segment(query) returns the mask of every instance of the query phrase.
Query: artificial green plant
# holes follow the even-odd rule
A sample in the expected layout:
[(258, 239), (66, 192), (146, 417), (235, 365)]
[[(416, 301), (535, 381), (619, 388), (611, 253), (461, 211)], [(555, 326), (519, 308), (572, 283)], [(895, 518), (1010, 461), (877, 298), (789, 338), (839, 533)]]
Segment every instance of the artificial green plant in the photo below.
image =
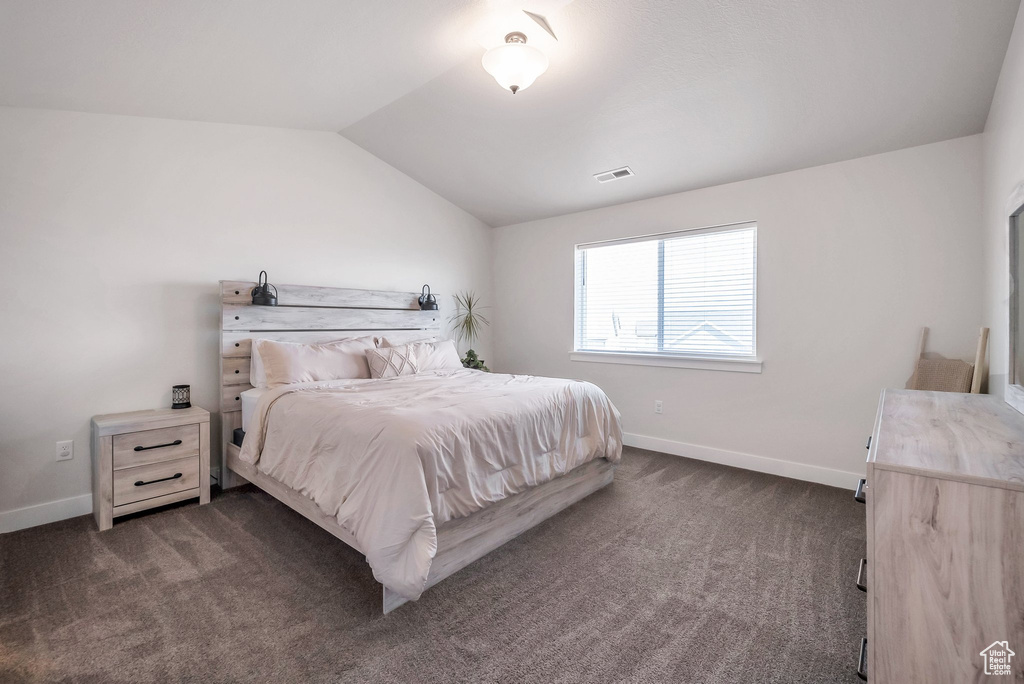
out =
[(453, 326), (453, 331), (458, 342), (467, 341), (470, 347), (461, 361), (464, 367), (490, 372), (483, 359), (479, 359), (477, 353), (472, 349), (472, 345), (478, 340), (483, 328), (489, 325), (489, 320), (479, 313), (487, 307), (482, 306), (480, 298), (472, 291), (465, 291), (454, 295), (455, 309), (448, 322)]

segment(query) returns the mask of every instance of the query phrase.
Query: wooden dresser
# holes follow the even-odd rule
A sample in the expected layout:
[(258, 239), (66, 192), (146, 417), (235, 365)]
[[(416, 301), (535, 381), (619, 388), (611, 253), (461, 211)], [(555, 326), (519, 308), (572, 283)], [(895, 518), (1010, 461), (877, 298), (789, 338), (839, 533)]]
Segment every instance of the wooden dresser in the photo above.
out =
[(202, 408), (192, 407), (185, 409), (158, 409), (97, 416), (92, 419), (93, 445), (93, 485), (94, 515), (100, 531), (111, 528), (115, 517), (196, 497), (204, 504), (209, 502), (210, 414)]
[[(868, 597), (866, 663), (868, 680), (879, 684), (995, 682), (1024, 681), (1024, 417), (994, 396), (899, 390), (884, 391), (870, 442), (863, 498), (867, 506), (867, 560), (862, 572)], [(984, 650), (998, 641), (995, 650), (1014, 651), (1008, 676), (986, 676)]]

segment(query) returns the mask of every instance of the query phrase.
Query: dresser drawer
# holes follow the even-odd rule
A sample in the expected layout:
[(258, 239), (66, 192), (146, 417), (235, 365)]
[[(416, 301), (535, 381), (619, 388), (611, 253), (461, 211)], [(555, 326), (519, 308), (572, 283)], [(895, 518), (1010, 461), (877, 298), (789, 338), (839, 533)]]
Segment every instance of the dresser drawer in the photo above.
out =
[(199, 425), (193, 424), (121, 434), (113, 437), (113, 466), (115, 470), (199, 455)]
[(113, 506), (115, 507), (160, 496), (198, 488), (200, 483), (200, 461), (198, 455), (171, 461), (167, 461), (118, 470), (113, 473)]

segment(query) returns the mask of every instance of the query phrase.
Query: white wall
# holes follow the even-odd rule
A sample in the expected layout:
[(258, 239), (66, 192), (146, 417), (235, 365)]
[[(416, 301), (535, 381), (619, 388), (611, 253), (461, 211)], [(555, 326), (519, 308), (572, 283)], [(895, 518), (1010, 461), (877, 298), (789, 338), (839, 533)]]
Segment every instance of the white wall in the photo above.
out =
[(1024, 12), (1019, 12), (989, 114), (984, 135), (984, 230), (986, 287), (984, 300), (986, 324), (991, 327), (991, 345), (990, 384), (993, 393), (1002, 394), (1008, 373), (1008, 211), (1007, 203), (1015, 187), (1024, 181)]
[[(219, 279), (255, 279), (260, 269), (267, 269), (273, 282), (416, 291), (426, 281), (440, 294), (471, 287), (490, 298), (492, 229), (337, 134), (63, 112), (0, 108), (0, 319), (4, 330), (0, 361), (0, 531), (90, 511), (89, 420), (93, 414), (169, 406), (171, 384), (191, 383), (194, 404), (216, 411), (218, 392)], [(55, 441), (75, 439), (74, 461), (55, 463)], [(478, 348), (488, 357), (487, 341)]]
[[(603, 386), (619, 407), (632, 440), (654, 448), (842, 485), (863, 469), (863, 441), (870, 428), (880, 387), (902, 387), (910, 373), (918, 328), (932, 327), (931, 349), (971, 359), (977, 326), (984, 320), (993, 327), (993, 372), (1004, 372), (1005, 197), (1024, 176), (1024, 130), (1021, 119), (1024, 48), (1019, 19), (985, 135), (499, 229), (494, 231), (340, 136), (324, 133), (0, 107), (0, 317), (5, 335), (0, 362), (0, 531), (89, 511), (89, 419), (93, 414), (168, 405), (170, 384), (190, 382), (196, 405), (217, 408), (218, 279), (252, 277), (265, 267), (274, 281), (386, 289), (415, 289), (427, 281), (440, 293), (474, 287), (493, 303), (494, 343), (478, 345), (494, 369), (585, 378)], [(749, 219), (759, 222), (759, 350), (765, 364), (761, 375), (570, 362), (574, 243)], [(75, 460), (55, 463), (54, 442), (75, 439)], [(982, 141), (985, 148), (984, 250), (975, 231), (982, 215)], [(654, 399), (665, 401), (665, 414), (653, 414)]]
[[(852, 488), (856, 475), (864, 471), (865, 445), (882, 387), (903, 387), (911, 374), (920, 327), (931, 327), (930, 348), (947, 356), (973, 359), (983, 290), (983, 250), (977, 235), (981, 214), (981, 136), (974, 136), (810, 169), (501, 228), (495, 236), (496, 365), (498, 370), (587, 379), (603, 387), (622, 412), (624, 429), (634, 444)], [(758, 352), (764, 363), (763, 374), (612, 365), (569, 361), (573, 340), (573, 248), (576, 243), (748, 220), (758, 221)], [(654, 415), (653, 401), (664, 401), (664, 415)]]

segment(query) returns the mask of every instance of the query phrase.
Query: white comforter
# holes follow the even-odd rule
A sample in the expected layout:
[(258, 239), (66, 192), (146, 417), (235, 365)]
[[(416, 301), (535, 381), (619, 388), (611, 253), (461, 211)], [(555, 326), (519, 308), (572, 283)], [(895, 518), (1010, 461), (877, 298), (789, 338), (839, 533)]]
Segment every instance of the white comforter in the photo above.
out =
[(241, 459), (310, 498), (354, 536), (379, 582), (410, 600), (421, 595), (437, 548), (436, 527), (558, 476), (598, 457), (618, 462), (622, 454), (619, 413), (599, 387), (586, 382), (528, 376), (493, 374), (470, 370), (433, 371), (384, 380), (343, 380), (279, 387), (262, 395), (241, 450)]

